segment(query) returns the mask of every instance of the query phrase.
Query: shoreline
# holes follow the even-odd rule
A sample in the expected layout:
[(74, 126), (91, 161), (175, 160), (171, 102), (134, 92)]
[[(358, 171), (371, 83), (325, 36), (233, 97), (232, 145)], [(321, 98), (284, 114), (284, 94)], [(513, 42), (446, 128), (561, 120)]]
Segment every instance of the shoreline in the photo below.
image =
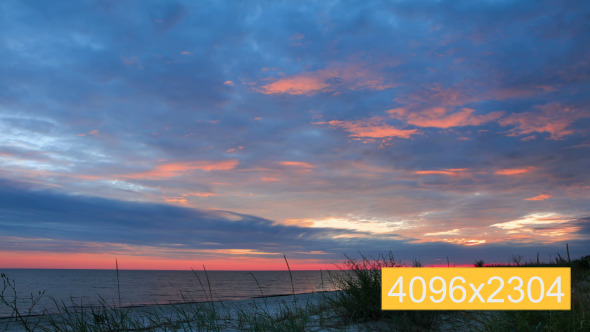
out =
[[(252, 297), (245, 299), (189, 302), (180, 303), (135, 305), (118, 307), (106, 307), (107, 311), (125, 313), (127, 318), (145, 322), (148, 322), (156, 316), (168, 318), (169, 324), (173, 324), (174, 320), (180, 321), (190, 316), (203, 313), (207, 314), (214, 313), (216, 318), (216, 323), (222, 327), (221, 331), (238, 331), (241, 318), (245, 315), (262, 315), (266, 318), (275, 318), (289, 311), (297, 311), (306, 310), (311, 312), (323, 305), (341, 291), (320, 291), (308, 293), (284, 294)], [(23, 316), (27, 323), (39, 330), (50, 328), (52, 320), (58, 324), (68, 318), (68, 313), (62, 312)], [(0, 331), (22, 331), (23, 324), (14, 317), (0, 318)], [(95, 312), (102, 312), (104, 307), (97, 306), (72, 309), (69, 314), (79, 314), (84, 312), (87, 320), (93, 315), (96, 320)], [(156, 325), (155, 330), (171, 330), (168, 328), (160, 328)]]

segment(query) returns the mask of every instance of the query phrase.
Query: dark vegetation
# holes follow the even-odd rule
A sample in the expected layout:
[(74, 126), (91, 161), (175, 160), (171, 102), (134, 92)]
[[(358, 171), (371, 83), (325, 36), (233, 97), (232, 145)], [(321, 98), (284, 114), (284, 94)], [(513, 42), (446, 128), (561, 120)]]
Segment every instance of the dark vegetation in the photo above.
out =
[[(475, 267), (499, 266), (572, 267), (572, 311), (381, 311), (381, 268), (406, 266), (394, 258), (391, 252), (374, 258), (361, 255), (356, 259), (347, 256), (338, 273), (330, 273), (328, 282), (334, 283), (342, 291), (321, 293), (318, 300), (312, 301), (296, 297), (292, 302), (282, 301), (272, 309), (265, 298), (259, 299), (248, 306), (232, 307), (220, 302), (214, 302), (214, 291), (210, 286), (208, 276), (203, 280), (195, 273), (208, 302), (197, 303), (189, 302), (177, 305), (155, 306), (142, 310), (112, 305), (101, 299), (98, 307), (88, 307), (56, 302), (57, 314), (31, 315), (44, 293), (30, 294), (28, 307), (22, 308), (18, 306), (15, 282), (2, 273), (2, 288), (0, 294), (0, 304), (11, 309), (12, 317), (0, 320), (0, 330), (17, 327), (26, 331), (220, 331), (229, 330), (254, 331), (370, 330), (405, 331), (590, 331), (590, 255), (574, 260), (560, 256), (548, 262), (533, 261), (523, 262), (520, 256), (513, 257), (510, 264), (486, 264), (480, 260), (475, 262)], [(422, 267), (421, 261), (414, 260), (412, 267)]]

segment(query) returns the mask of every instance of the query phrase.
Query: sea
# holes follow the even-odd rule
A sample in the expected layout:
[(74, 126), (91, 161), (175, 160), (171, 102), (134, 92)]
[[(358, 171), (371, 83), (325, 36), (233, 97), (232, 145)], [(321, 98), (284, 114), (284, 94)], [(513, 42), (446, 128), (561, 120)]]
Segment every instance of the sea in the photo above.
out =
[[(42, 291), (42, 295), (29, 314), (57, 313), (57, 304), (70, 308), (97, 306), (104, 304), (111, 306), (135, 306), (173, 304), (177, 303), (248, 299), (257, 297), (274, 296), (336, 290), (337, 288), (330, 281), (330, 275), (341, 271), (173, 271), (151, 270), (85, 270), (63, 269), (0, 269), (0, 273), (4, 275), (0, 289), (5, 300), (13, 302), (16, 291), (17, 305), (21, 314), (27, 314), (32, 303), (31, 299), (37, 297)], [(10, 317), (14, 310), (0, 302), (0, 318)], [(8, 278), (11, 285), (5, 283)]]

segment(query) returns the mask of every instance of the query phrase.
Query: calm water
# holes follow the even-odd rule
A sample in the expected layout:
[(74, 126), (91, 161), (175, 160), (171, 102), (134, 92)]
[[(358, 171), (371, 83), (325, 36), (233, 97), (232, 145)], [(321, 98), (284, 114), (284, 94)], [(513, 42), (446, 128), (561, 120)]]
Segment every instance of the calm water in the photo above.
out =
[[(291, 294), (293, 292), (289, 271), (207, 271), (208, 279), (202, 270), (196, 272), (199, 278), (191, 271), (136, 271), (122, 270), (119, 275), (121, 306), (179, 303), (185, 301), (206, 301), (210, 298), (208, 280), (215, 300), (228, 300), (243, 299), (264, 296)], [(118, 304), (117, 279), (116, 270), (55, 270), (33, 269), (0, 269), (10, 280), (15, 280), (20, 310), (30, 307), (30, 293), (36, 294), (40, 291), (46, 291), (35, 313), (41, 313), (45, 309), (51, 312), (55, 311), (54, 299), (59, 303), (64, 303), (71, 308), (81, 304), (86, 306), (98, 304), (98, 299), (102, 298), (109, 304)], [(335, 290), (329, 282), (329, 277), (327, 271), (292, 271), (294, 289), (295, 293), (304, 293), (325, 290)], [(5, 306), (0, 303), (0, 317), (10, 316), (11, 311)], [(200, 277), (203, 287), (199, 282)]]

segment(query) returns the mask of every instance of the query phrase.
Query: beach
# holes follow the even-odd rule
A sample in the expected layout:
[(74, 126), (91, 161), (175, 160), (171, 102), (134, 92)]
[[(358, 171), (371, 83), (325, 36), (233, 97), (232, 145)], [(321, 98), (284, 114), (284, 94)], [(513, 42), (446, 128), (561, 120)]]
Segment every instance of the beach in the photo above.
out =
[[(340, 322), (335, 312), (327, 306), (328, 301), (338, 293), (334, 292), (318, 292), (290, 295), (261, 297), (249, 299), (175, 304), (135, 306), (119, 308), (128, 321), (141, 322), (145, 324), (141, 330), (165, 331), (204, 330), (238, 331), (254, 327), (253, 324), (262, 324), (271, 320), (276, 324), (289, 324), (288, 320), (297, 320), (294, 315), (307, 315), (305, 329), (315, 331), (346, 330), (353, 331), (358, 330), (359, 326), (342, 327)], [(30, 316), (24, 318), (29, 326), (36, 330), (54, 330), (55, 326), (66, 323), (73, 315), (64, 313)], [(5, 318), (0, 320), (0, 331), (23, 331), (23, 323), (12, 318)], [(89, 323), (96, 324), (100, 318), (101, 308), (86, 308), (85, 316)], [(129, 327), (128, 331), (140, 329)]]

